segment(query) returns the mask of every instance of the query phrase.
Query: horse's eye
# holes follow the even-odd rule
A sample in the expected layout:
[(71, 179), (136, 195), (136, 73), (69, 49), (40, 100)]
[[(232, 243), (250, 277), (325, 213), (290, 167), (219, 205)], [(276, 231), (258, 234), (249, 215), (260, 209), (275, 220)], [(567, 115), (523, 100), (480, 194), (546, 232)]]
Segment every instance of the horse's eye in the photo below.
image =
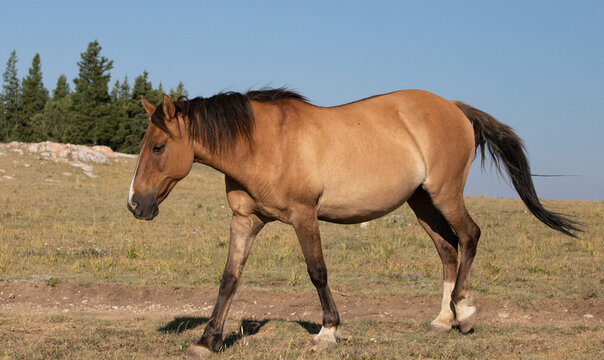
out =
[(154, 154), (155, 153), (161, 153), (163, 152), (165, 148), (165, 144), (157, 144), (155, 145), (154, 145), (152, 150)]

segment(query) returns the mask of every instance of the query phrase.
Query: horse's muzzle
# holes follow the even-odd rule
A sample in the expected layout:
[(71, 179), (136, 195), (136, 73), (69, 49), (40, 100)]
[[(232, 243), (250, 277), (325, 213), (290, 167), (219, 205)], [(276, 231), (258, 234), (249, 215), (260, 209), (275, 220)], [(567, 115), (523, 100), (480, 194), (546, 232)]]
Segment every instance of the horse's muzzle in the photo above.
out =
[(127, 206), (128, 210), (138, 219), (143, 220), (151, 220), (157, 216), (159, 212), (157, 200), (156, 200), (155, 196), (149, 195), (138, 197), (133, 197), (132, 202), (128, 201)]

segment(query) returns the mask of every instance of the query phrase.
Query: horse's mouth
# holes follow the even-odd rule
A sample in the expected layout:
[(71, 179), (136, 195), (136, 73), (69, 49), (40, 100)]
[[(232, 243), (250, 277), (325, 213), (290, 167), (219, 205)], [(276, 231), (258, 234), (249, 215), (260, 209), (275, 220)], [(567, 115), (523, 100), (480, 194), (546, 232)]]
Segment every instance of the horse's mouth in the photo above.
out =
[(134, 214), (135, 218), (142, 220), (150, 221), (154, 219), (159, 213), (159, 211), (158, 207), (155, 207), (151, 213), (145, 215), (139, 214), (141, 215)]
[(135, 201), (133, 204), (128, 203), (127, 206), (128, 210), (132, 213), (135, 218), (141, 220), (147, 220), (149, 221), (154, 219), (159, 213), (158, 203), (153, 198), (153, 201), (149, 203), (145, 204), (141, 204)]

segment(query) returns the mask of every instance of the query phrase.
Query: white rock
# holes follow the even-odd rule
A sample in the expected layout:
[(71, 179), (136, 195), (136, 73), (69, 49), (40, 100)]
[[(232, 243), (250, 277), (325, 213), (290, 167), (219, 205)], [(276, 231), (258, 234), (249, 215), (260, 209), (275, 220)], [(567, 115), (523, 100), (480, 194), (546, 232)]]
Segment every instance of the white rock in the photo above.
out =
[(50, 142), (45, 142), (28, 144), (14, 143), (8, 144), (13, 148), (12, 151), (23, 153), (23, 148), (31, 153), (39, 154), (46, 158), (49, 158), (56, 161), (78, 161), (99, 163), (108, 164), (112, 162), (109, 160), (115, 158), (115, 155), (111, 149), (105, 146), (100, 146), (90, 147), (81, 145), (63, 144)]
[(110, 159), (114, 159), (116, 156), (112, 149), (106, 146), (101, 145), (97, 145), (92, 147), (92, 150), (102, 153)]

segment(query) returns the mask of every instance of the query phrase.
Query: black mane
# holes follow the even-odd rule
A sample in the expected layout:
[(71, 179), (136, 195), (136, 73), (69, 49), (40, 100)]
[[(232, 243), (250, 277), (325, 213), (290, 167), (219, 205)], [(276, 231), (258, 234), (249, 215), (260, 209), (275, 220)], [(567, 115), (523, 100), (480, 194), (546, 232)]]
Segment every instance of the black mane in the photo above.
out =
[[(264, 103), (287, 99), (306, 101), (305, 97), (293, 91), (283, 88), (271, 89), (251, 90), (244, 94), (236, 92), (223, 92), (208, 98), (197, 97), (192, 100), (175, 101), (176, 112), (184, 115), (189, 119), (188, 124), (189, 137), (191, 141), (202, 141), (212, 153), (222, 152), (232, 147), (238, 139), (242, 137), (250, 140), (254, 127), (254, 115), (249, 101), (255, 101)], [(164, 115), (160, 105), (151, 118), (151, 122), (162, 130), (167, 132)]]
[(245, 95), (248, 99), (248, 100), (261, 102), (268, 102), (275, 101), (283, 99), (294, 99), (302, 101), (307, 102), (307, 99), (302, 95), (298, 93), (283, 87), (275, 89), (270, 89), (252, 90), (248, 91)]

